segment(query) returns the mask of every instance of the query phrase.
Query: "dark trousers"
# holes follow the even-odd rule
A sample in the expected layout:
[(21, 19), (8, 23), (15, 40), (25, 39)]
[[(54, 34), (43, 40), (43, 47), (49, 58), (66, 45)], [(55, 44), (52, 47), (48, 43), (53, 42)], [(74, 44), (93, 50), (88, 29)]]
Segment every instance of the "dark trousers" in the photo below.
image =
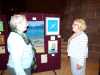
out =
[[(15, 70), (14, 72), (14, 68), (8, 67), (7, 70), (9, 71), (10, 75), (16, 75)], [(27, 68), (29, 69), (24, 69), (24, 70), (26, 74), (27, 75), (32, 75), (31, 72), (31, 68)]]

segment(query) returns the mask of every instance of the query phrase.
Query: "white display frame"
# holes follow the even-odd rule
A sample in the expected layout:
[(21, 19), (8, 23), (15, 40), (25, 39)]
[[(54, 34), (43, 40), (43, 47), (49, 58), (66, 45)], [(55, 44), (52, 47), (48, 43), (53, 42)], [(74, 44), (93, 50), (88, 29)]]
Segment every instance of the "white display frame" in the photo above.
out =
[(57, 53), (58, 53), (58, 41), (56, 40), (52, 40), (54, 41), (49, 40), (48, 43), (48, 52), (49, 54), (54, 53), (52, 54)]
[(58, 17), (46, 17), (46, 35), (59, 35), (60, 29), (60, 18)]

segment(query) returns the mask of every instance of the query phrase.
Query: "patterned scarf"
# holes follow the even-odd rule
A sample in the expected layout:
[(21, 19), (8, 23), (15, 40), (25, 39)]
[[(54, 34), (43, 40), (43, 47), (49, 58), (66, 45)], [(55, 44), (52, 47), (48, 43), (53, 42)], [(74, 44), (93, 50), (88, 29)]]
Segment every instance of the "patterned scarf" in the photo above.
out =
[(21, 33), (17, 31), (12, 31), (14, 32), (21, 36), (24, 40), (27, 45), (30, 44), (32, 44), (31, 41), (24, 32), (22, 33)]

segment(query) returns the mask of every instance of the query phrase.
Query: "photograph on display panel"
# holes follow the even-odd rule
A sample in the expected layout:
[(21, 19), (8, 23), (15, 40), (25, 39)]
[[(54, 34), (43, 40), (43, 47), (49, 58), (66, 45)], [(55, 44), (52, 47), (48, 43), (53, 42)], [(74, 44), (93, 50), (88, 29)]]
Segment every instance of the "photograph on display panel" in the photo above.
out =
[(58, 17), (46, 17), (46, 35), (59, 35), (59, 31), (60, 23), (60, 18)]
[(44, 21), (28, 21), (28, 23), (29, 25), (26, 33), (27, 35), (31, 40), (34, 45), (35, 49), (36, 49), (36, 53), (44, 53), (45, 52), (44, 47)]
[(5, 43), (5, 39), (4, 35), (0, 35), (0, 45), (4, 45)]
[(51, 53), (58, 53), (58, 41), (56, 40), (54, 41), (48, 41), (48, 51), (49, 55)]
[(5, 46), (0, 46), (0, 54), (5, 54)]
[(0, 21), (0, 32), (4, 31), (3, 30), (3, 21)]

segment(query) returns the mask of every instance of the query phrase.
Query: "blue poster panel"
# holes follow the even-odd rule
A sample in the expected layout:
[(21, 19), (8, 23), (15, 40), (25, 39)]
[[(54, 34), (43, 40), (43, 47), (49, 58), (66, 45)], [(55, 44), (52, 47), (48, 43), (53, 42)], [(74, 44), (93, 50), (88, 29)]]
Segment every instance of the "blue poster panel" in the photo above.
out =
[(58, 17), (46, 17), (46, 35), (59, 35), (59, 28), (60, 18)]
[(29, 26), (26, 33), (27, 35), (31, 40), (34, 45), (35, 48), (37, 53), (44, 53), (45, 49), (44, 51), (44, 21), (28, 21)]

